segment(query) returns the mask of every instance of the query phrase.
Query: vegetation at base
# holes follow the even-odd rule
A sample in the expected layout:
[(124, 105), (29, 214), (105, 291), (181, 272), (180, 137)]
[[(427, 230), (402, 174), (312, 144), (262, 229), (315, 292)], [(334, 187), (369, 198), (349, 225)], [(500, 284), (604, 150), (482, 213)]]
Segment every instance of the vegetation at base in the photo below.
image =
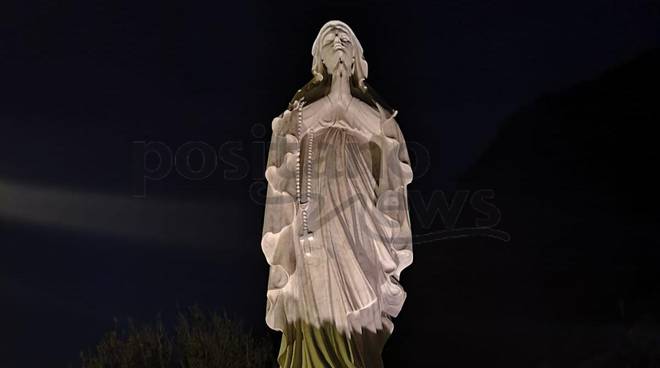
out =
[(167, 330), (159, 316), (153, 324), (137, 325), (129, 319), (127, 328), (122, 328), (116, 318), (114, 330), (105, 334), (96, 347), (86, 352), (81, 352), (81, 360), (82, 368), (238, 368), (252, 368), (273, 367), (274, 361), (273, 345), (269, 339), (253, 336), (251, 332), (245, 330), (240, 322), (233, 321), (225, 314), (221, 316), (216, 313), (209, 313), (194, 305), (179, 313), (173, 330)]

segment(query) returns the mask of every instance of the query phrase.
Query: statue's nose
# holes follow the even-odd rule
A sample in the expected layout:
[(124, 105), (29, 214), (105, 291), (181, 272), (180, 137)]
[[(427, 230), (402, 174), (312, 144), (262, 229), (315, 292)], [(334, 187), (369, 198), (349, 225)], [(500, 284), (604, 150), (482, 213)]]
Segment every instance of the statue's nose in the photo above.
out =
[(335, 49), (339, 48), (343, 48), (343, 44), (338, 36), (336, 36), (334, 40), (334, 47)]

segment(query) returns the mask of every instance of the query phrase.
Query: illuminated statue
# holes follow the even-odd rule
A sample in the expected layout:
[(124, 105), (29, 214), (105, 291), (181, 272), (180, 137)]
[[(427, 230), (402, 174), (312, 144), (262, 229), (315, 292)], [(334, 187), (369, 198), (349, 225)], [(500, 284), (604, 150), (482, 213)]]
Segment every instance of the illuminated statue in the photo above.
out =
[(381, 350), (393, 329), (392, 318), (397, 316), (407, 295), (399, 283), (400, 272), (413, 262), (412, 245), (406, 186), (412, 181), (412, 172), (404, 139), (395, 118), (396, 113), (385, 106), (366, 83), (367, 65), (361, 45), (347, 24), (332, 20), (322, 27), (312, 47), (314, 78), (295, 95), (288, 109), (272, 121), (273, 130), (266, 171), (268, 187), (263, 230), (262, 248), (270, 269), (268, 284), (266, 322), (270, 328), (283, 332), (278, 361), (281, 367), (367, 367), (382, 367)]

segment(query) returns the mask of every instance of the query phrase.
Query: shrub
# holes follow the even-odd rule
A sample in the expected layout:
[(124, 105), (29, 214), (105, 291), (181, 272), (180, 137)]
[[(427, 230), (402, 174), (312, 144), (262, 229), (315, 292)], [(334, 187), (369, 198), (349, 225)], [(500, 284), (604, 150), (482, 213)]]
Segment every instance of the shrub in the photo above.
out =
[(127, 328), (121, 328), (117, 319), (113, 330), (105, 334), (96, 348), (91, 351), (81, 353), (82, 368), (239, 368), (253, 368), (272, 367), (274, 363), (273, 348), (269, 339), (256, 337), (244, 329), (241, 323), (231, 320), (225, 313), (221, 316), (216, 313), (206, 313), (197, 306), (193, 306), (179, 313), (173, 331), (166, 330), (159, 315), (153, 325), (138, 326), (129, 318)]

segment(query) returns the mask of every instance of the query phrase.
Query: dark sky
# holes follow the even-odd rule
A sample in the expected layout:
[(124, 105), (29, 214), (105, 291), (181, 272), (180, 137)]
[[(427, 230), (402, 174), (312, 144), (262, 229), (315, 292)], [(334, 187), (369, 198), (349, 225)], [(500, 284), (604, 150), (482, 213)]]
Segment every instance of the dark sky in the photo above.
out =
[[(225, 308), (262, 329), (267, 271), (259, 246), (263, 208), (254, 194), (263, 177), (264, 130), (267, 141), (272, 118), (282, 112), (295, 91), (311, 78), (311, 45), (319, 28), (330, 18), (346, 21), (361, 40), (369, 66), (369, 82), (399, 113), (398, 121), (412, 148), (429, 154), (414, 162), (425, 171), (411, 186), (442, 189), (450, 185), (484, 150), (503, 119), (540, 96), (595, 77), (608, 68), (631, 59), (658, 45), (659, 4), (653, 1), (586, 1), (508, 1), (304, 2), (298, 3), (256, 2), (163, 4), (158, 2), (98, 1), (61, 2), (43, 1), (4, 3), (0, 6), (0, 298), (0, 354), (0, 367), (18, 366), (17, 358), (37, 349), (43, 353), (29, 357), (25, 366), (60, 366), (75, 360), (79, 349), (92, 345), (111, 324), (113, 316), (150, 318), (160, 311), (195, 302), (217, 309)], [(216, 150), (233, 141), (234, 155), (224, 156), (210, 177), (196, 181), (183, 178), (174, 168), (163, 180), (147, 182), (144, 198), (135, 197), (141, 182), (143, 156), (134, 154), (137, 141), (163, 141), (172, 152), (188, 141), (204, 141)]]

